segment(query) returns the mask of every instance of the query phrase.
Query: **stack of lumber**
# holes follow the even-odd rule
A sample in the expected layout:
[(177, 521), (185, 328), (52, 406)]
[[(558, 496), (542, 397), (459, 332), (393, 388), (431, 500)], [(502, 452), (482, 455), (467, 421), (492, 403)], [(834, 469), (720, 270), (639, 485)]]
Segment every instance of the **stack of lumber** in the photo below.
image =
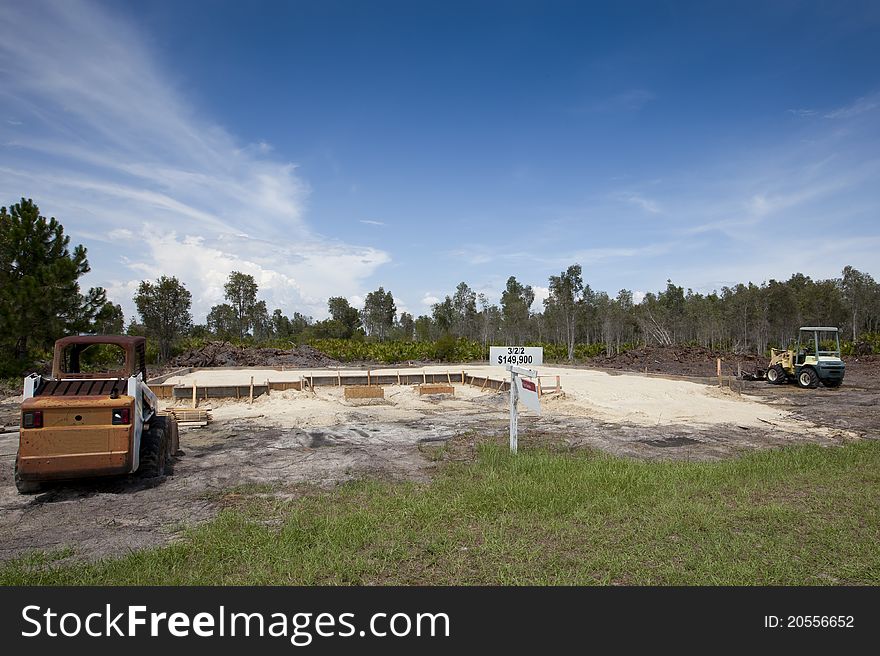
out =
[(195, 408), (173, 407), (165, 408), (165, 414), (173, 416), (177, 421), (179, 427), (205, 427), (212, 419), (210, 407)]

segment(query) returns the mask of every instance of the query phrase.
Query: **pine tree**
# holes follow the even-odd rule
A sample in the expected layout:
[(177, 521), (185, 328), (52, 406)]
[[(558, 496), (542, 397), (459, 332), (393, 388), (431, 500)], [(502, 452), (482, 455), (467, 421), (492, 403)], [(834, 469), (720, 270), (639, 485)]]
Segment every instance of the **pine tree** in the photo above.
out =
[(165, 362), (170, 358), (172, 345), (176, 339), (187, 331), (192, 324), (192, 317), (190, 313), (191, 301), (191, 293), (174, 277), (161, 276), (156, 282), (142, 281), (134, 298), (136, 307), (149, 336), (154, 337), (158, 341), (160, 361)]
[(70, 250), (70, 240), (58, 219), (42, 217), (37, 205), (30, 199), (22, 198), (20, 202), (0, 209), (0, 361), (0, 366), (11, 372), (23, 369), (34, 350), (50, 348), (54, 341), (65, 334), (88, 330), (92, 321), (107, 301), (102, 288), (92, 288), (86, 296), (80, 293), (78, 279), (90, 270), (84, 246), (78, 245)]

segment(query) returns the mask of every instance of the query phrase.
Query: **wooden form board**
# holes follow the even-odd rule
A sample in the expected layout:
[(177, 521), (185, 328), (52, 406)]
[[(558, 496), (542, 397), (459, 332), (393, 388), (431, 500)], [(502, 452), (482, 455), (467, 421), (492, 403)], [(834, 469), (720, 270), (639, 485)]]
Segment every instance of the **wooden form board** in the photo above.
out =
[(384, 387), (373, 385), (370, 386), (365, 385), (361, 386), (348, 386), (344, 387), (344, 398), (347, 399), (384, 398)]
[[(462, 383), (497, 392), (509, 390), (509, 381), (491, 376), (469, 374), (462, 370), (430, 373), (422, 371), (416, 373), (399, 370), (393, 373), (368, 371), (360, 373), (332, 373), (311, 375), (295, 381), (254, 381), (253, 387), (247, 383), (239, 385), (216, 385), (206, 386), (196, 383), (196, 398), (199, 403), (211, 398), (234, 398), (248, 400), (253, 393), (253, 398), (276, 391), (311, 389), (320, 386), (367, 387), (378, 387), (386, 385), (415, 385), (422, 386), (434, 384), (448, 388), (455, 384)], [(171, 385), (159, 383), (150, 386), (159, 398), (192, 399), (193, 389), (192, 383)], [(542, 393), (562, 392), (558, 379), (555, 387), (544, 384)], [(345, 397), (350, 398), (384, 398), (384, 396)], [(426, 394), (455, 392), (420, 392)], [(544, 376), (543, 380), (556, 378)]]
[(447, 394), (454, 395), (454, 387), (450, 384), (423, 384), (418, 386), (419, 395), (432, 394)]

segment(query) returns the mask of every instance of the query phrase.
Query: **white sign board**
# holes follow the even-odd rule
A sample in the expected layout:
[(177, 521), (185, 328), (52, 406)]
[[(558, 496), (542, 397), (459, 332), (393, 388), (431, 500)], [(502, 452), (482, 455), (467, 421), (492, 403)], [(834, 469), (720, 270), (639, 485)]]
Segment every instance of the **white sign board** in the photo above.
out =
[(518, 400), (522, 402), (526, 407), (539, 415), (541, 414), (541, 408), (537, 390), (537, 383), (520, 376), (515, 376), (517, 388), (517, 394)]
[(507, 365), (530, 366), (539, 365), (543, 364), (543, 347), (503, 346), (490, 346), (490, 352), (489, 363), (492, 365), (499, 365), (503, 366)]
[[(510, 391), (510, 448), (512, 453), (516, 454), (518, 446), (518, 416), (517, 407), (519, 399), (522, 398), (525, 405), (540, 414), (540, 404), (537, 391), (537, 382), (523, 379), (537, 378), (537, 371), (512, 364), (505, 367), (511, 374)], [(523, 348), (521, 347), (508, 347), (512, 348)]]

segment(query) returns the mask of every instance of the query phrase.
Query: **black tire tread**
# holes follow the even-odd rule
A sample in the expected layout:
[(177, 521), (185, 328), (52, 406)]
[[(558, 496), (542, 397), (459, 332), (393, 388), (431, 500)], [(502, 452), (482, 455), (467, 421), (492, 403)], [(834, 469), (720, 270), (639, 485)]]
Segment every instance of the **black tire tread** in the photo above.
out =
[[(814, 369), (805, 367), (797, 373), (797, 382), (798, 386), (804, 389), (813, 389), (819, 386), (819, 378), (817, 373)], [(801, 376), (806, 372), (811, 372), (811, 382), (807, 385), (803, 385), (801, 381)]]
[(158, 416), (151, 418), (148, 429), (142, 433), (138, 467), (137, 474), (142, 478), (156, 478), (164, 475), (167, 465), (167, 429), (165, 417)]
[(787, 382), (787, 374), (781, 364), (777, 364), (772, 368), (777, 372), (777, 376), (776, 380), (772, 381), (768, 380), (769, 384), (781, 385)]

